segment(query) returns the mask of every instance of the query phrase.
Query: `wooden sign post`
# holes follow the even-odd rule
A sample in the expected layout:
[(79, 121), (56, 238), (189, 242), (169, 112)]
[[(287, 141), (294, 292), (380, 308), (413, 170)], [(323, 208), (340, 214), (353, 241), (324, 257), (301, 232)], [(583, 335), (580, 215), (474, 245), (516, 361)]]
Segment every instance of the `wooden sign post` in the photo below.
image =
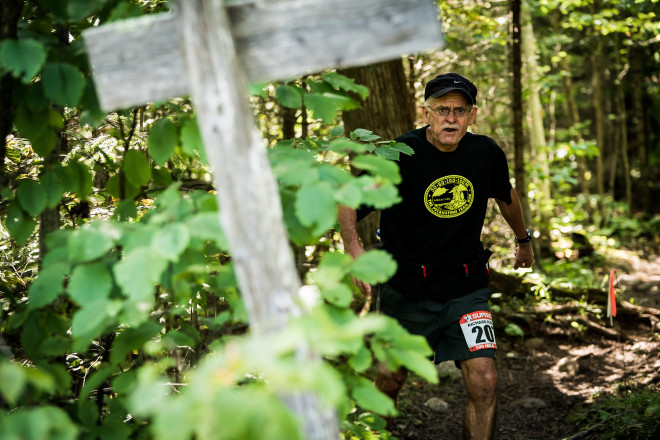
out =
[[(251, 332), (259, 333), (283, 327), (290, 316), (300, 313), (297, 297), (301, 286), (286, 235), (277, 184), (270, 168), (262, 139), (255, 126), (247, 97), (247, 81), (290, 78), (332, 67), (347, 67), (394, 58), (402, 54), (440, 48), (443, 43), (436, 8), (431, 0), (257, 0), (226, 3), (220, 0), (179, 0), (174, 12), (118, 22), (85, 31), (84, 36), (94, 72), (98, 95), (103, 109), (110, 110), (188, 94), (195, 104), (201, 132), (217, 188), (221, 224), (226, 234), (237, 278), (249, 316)], [(311, 439), (332, 439), (339, 437), (336, 416), (323, 408), (313, 395), (294, 395), (283, 398), (305, 423), (305, 435)], [(301, 342), (300, 355), (311, 356), (308, 348)]]

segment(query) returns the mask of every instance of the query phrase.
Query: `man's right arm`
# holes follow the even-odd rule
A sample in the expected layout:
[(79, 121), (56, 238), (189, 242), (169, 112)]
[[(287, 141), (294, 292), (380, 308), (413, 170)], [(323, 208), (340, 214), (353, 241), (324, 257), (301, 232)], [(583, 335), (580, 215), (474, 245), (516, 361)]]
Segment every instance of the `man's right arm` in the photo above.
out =
[[(355, 209), (347, 206), (340, 205), (338, 209), (338, 219), (341, 229), (341, 236), (345, 252), (355, 259), (365, 251), (360, 241), (357, 229), (357, 213)], [(371, 295), (371, 287), (368, 283), (364, 283), (360, 280), (354, 279), (355, 283), (362, 292), (367, 297)]]

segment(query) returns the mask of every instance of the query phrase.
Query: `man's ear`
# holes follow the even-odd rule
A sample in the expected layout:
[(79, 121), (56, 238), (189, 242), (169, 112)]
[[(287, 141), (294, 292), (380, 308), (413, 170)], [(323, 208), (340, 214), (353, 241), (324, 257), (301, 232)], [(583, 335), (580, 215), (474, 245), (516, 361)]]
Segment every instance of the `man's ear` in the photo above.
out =
[(426, 105), (422, 105), (421, 108), (423, 116), (423, 121), (424, 119), (425, 124), (430, 124), (429, 113), (429, 111)]
[(476, 123), (477, 114), (479, 109), (477, 106), (473, 107), (473, 110), (470, 116), (470, 120), (468, 124), (469, 125)]

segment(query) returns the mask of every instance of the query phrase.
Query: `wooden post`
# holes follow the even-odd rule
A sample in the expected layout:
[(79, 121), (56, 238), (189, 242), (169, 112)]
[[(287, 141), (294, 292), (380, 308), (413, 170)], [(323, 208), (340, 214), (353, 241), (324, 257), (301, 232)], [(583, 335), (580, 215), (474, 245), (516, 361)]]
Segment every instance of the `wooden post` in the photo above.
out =
[[(258, 333), (282, 328), (291, 315), (301, 314), (297, 294), (301, 286), (286, 235), (277, 185), (267, 159), (264, 143), (254, 125), (247, 97), (247, 80), (293, 77), (309, 70), (379, 61), (410, 52), (440, 47), (443, 43), (436, 9), (430, 0), (283, 0), (234, 2), (226, 6), (221, 0), (178, 0), (176, 13), (137, 19), (85, 31), (85, 39), (96, 76), (97, 89), (103, 108), (112, 109), (189, 93), (195, 103), (201, 132), (217, 188), (221, 223), (228, 240), (236, 274), (249, 316), (251, 331)], [(323, 440), (340, 438), (335, 412), (322, 407), (317, 397), (310, 394), (293, 394), (282, 398), (303, 421), (307, 438)], [(306, 360), (314, 355), (302, 340), (297, 355)]]

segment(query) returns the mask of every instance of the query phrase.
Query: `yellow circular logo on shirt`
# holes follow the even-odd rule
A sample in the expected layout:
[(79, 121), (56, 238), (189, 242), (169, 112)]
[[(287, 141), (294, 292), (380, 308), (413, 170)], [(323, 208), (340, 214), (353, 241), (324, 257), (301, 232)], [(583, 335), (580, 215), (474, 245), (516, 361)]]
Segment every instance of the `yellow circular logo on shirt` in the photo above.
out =
[(469, 180), (462, 176), (456, 175), (448, 175), (440, 178), (431, 183), (424, 193), (424, 201), (425, 205), (430, 212), (436, 216), (442, 218), (450, 218), (459, 216), (466, 212), (471, 206), (474, 200), (474, 189), (472, 184)]

